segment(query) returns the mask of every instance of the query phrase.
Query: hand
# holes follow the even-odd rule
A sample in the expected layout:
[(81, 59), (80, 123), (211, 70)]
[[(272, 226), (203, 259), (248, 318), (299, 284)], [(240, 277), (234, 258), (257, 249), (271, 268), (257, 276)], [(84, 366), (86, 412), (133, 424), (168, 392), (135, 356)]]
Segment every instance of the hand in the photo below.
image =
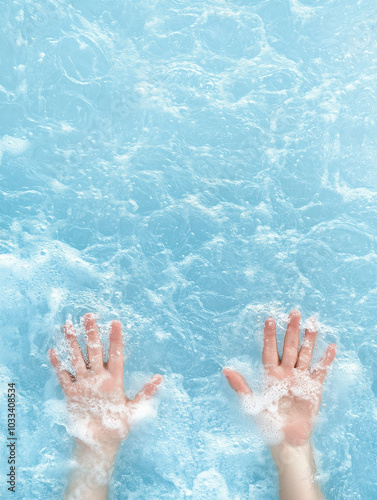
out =
[(268, 318), (265, 323), (264, 332), (264, 343), (262, 360), (265, 369), (264, 392), (260, 395), (255, 395), (240, 373), (225, 367), (223, 371), (230, 385), (241, 397), (244, 402), (245, 409), (253, 415), (267, 439), (271, 438), (271, 433), (278, 434), (278, 441), (287, 443), (291, 445), (304, 445), (309, 439), (313, 429), (315, 418), (319, 410), (323, 383), (328, 369), (335, 357), (336, 351), (336, 344), (329, 345), (315, 369), (311, 370), (310, 365), (317, 333), (317, 329), (314, 325), (310, 328), (306, 329), (304, 341), (299, 352), (299, 328), (301, 316), (300, 311), (294, 310), (290, 314), (284, 342), (283, 353), (281, 361), (277, 349), (276, 332), (276, 321), (272, 318)]
[(120, 321), (112, 321), (111, 326), (109, 354), (108, 361), (104, 363), (102, 346), (98, 334), (95, 317), (91, 314), (85, 314), (84, 323), (87, 339), (88, 364), (84, 358), (77, 340), (75, 330), (70, 322), (65, 322), (64, 329), (75, 374), (73, 375), (63, 369), (54, 349), (49, 350), (50, 361), (55, 368), (64, 392), (68, 400), (68, 408), (71, 420), (71, 428), (79, 443), (91, 446), (98, 444), (104, 449), (116, 449), (120, 442), (127, 437), (133, 415), (142, 402), (150, 398), (155, 394), (162, 379), (162, 375), (155, 375), (132, 400), (128, 399), (124, 391), (123, 380), (123, 370), (124, 366), (121, 325)]

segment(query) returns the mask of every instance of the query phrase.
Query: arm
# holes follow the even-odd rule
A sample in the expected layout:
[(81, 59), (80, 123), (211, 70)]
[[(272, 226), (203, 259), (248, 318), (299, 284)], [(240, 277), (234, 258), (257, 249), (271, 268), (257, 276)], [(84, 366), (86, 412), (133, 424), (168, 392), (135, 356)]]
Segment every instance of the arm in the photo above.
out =
[(253, 416), (266, 440), (270, 445), (271, 453), (278, 470), (281, 500), (320, 500), (324, 498), (315, 479), (316, 470), (310, 438), (320, 406), (323, 383), (328, 369), (335, 357), (336, 344), (329, 345), (315, 369), (311, 370), (310, 366), (317, 332), (315, 325), (305, 331), (304, 341), (299, 352), (299, 327), (301, 314), (294, 310), (290, 315), (281, 360), (278, 355), (276, 336), (276, 322), (272, 317), (266, 320), (264, 331), (264, 343), (262, 359), (265, 370), (264, 391), (261, 395), (255, 395), (241, 374), (228, 368), (223, 370), (231, 386), (239, 395), (244, 405), (245, 410)]
[(118, 448), (118, 446), (110, 447), (95, 447), (88, 445), (76, 440), (75, 446), (74, 459), (75, 464), (74, 468), (70, 474), (66, 495), (66, 500), (77, 498), (81, 500), (106, 500), (107, 496), (108, 484), (110, 480)]
[(124, 393), (123, 378), (124, 364), (121, 325), (119, 321), (113, 321), (111, 325), (109, 355), (107, 363), (103, 361), (103, 352), (98, 333), (95, 317), (86, 313), (84, 320), (86, 334), (88, 363), (84, 358), (77, 340), (76, 332), (71, 323), (66, 322), (64, 329), (74, 370), (74, 375), (63, 369), (54, 349), (49, 349), (49, 357), (56, 371), (67, 400), (70, 433), (75, 437), (74, 467), (70, 475), (66, 495), (66, 500), (106, 500), (107, 491), (119, 445), (128, 435), (132, 417), (142, 403), (153, 396), (162, 380), (161, 375), (155, 375), (131, 401)]
[(315, 476), (316, 470), (312, 447), (310, 440), (306, 443), (298, 446), (284, 443), (270, 447), (275, 464), (278, 470), (280, 487), (279, 491), (281, 500), (324, 500), (324, 497), (318, 484), (315, 480)]

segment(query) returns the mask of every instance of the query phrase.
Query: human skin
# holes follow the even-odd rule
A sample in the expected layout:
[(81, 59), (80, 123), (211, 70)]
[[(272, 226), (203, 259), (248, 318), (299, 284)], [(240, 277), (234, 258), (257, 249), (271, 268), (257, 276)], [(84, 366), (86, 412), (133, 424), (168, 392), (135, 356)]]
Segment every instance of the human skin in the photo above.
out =
[(55, 369), (66, 398), (72, 432), (75, 437), (74, 468), (71, 472), (65, 496), (66, 500), (102, 500), (107, 498), (108, 485), (120, 443), (127, 437), (134, 417), (145, 401), (153, 397), (163, 377), (157, 374), (152, 377), (132, 400), (126, 396), (123, 383), (123, 373), (124, 365), (121, 322), (112, 320), (110, 332), (110, 341), (108, 361), (104, 363), (103, 350), (98, 333), (95, 316), (87, 313), (84, 317), (88, 362), (84, 357), (77, 341), (76, 333), (71, 322), (66, 322), (64, 326), (65, 337), (68, 343), (74, 374), (64, 370), (55, 350), (51, 349), (48, 351), (51, 363)]
[[(258, 424), (271, 427), (271, 423), (275, 424), (279, 429), (281, 439), (279, 443), (270, 445), (271, 452), (279, 474), (280, 500), (318, 500), (324, 498), (319, 486), (315, 479), (316, 470), (310, 438), (320, 406), (323, 385), (327, 371), (336, 356), (336, 344), (330, 344), (320, 360), (313, 369), (310, 368), (317, 331), (315, 321), (312, 319), (312, 326), (306, 329), (303, 343), (299, 351), (299, 333), (301, 314), (297, 309), (290, 313), (284, 342), (283, 355), (279, 358), (276, 336), (276, 321), (271, 317), (266, 320), (264, 328), (264, 341), (262, 359), (264, 370), (264, 391), (261, 395), (259, 407), (255, 404), (253, 416)], [(243, 402), (252, 406), (257, 397), (240, 373), (229, 368), (224, 368), (223, 372), (227, 378), (230, 385), (237, 393)]]

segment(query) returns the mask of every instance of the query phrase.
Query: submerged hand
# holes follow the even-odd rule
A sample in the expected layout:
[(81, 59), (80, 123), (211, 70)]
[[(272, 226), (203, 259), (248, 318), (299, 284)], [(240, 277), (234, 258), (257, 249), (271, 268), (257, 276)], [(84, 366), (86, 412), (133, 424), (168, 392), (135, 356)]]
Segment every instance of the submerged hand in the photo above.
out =
[(132, 400), (128, 399), (125, 393), (123, 383), (123, 370), (124, 366), (121, 325), (120, 321), (112, 321), (111, 325), (109, 354), (108, 361), (104, 363), (102, 346), (99, 337), (95, 317), (91, 314), (85, 314), (84, 323), (87, 339), (87, 345), (88, 363), (86, 363), (77, 340), (75, 330), (69, 321), (64, 326), (65, 335), (68, 342), (70, 354), (75, 376), (63, 369), (54, 349), (49, 350), (50, 359), (57, 372), (62, 387), (67, 397), (72, 429), (74, 435), (81, 441), (90, 445), (98, 443), (103, 446), (112, 445), (117, 446), (119, 442), (127, 437), (132, 417), (134, 413), (142, 402), (153, 396), (162, 380), (161, 375), (155, 375)]
[(75, 456), (75, 468), (71, 473), (65, 496), (66, 500), (105, 500), (107, 496), (107, 486), (110, 479), (115, 459), (120, 442), (127, 437), (135, 413), (142, 403), (153, 396), (162, 380), (162, 375), (155, 375), (132, 400), (128, 399), (124, 391), (123, 380), (123, 370), (124, 366), (121, 325), (119, 321), (112, 321), (111, 325), (109, 355), (108, 361), (104, 363), (102, 346), (99, 337), (95, 317), (87, 313), (84, 317), (84, 324), (86, 333), (88, 362), (85, 361), (76, 337), (76, 333), (71, 323), (66, 322), (64, 329), (75, 374), (74, 375), (63, 369), (54, 349), (49, 349), (49, 356), (52, 364), (56, 370), (60, 382), (68, 401), (70, 430), (76, 439)]
[(260, 395), (255, 395), (241, 374), (228, 368), (223, 370), (231, 387), (241, 396), (245, 407), (254, 417), (262, 432), (269, 439), (273, 433), (273, 438), (294, 445), (303, 445), (308, 441), (312, 432), (315, 418), (319, 410), (323, 383), (328, 369), (334, 359), (336, 352), (336, 345), (332, 344), (328, 346), (325, 353), (313, 371), (310, 367), (317, 331), (314, 327), (306, 329), (304, 341), (299, 352), (299, 327), (301, 314), (295, 310), (291, 312), (285, 337), (282, 359), (280, 360), (277, 349), (276, 332), (276, 321), (272, 318), (268, 318), (265, 323), (264, 332), (264, 345), (262, 358), (265, 371), (264, 392)]

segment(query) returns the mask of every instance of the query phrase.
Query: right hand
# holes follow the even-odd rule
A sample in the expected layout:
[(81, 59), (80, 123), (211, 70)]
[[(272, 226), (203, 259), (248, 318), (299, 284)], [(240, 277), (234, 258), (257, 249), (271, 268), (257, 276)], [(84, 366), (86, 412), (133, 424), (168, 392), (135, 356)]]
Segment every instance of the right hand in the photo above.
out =
[(323, 384), (328, 368), (334, 360), (336, 352), (336, 345), (331, 343), (313, 371), (310, 367), (317, 331), (316, 327), (306, 329), (304, 341), (299, 352), (299, 327), (301, 316), (299, 311), (293, 310), (290, 314), (284, 342), (283, 354), (281, 360), (278, 355), (276, 336), (276, 321), (272, 318), (268, 318), (265, 323), (264, 332), (263, 363), (265, 370), (264, 392), (260, 395), (255, 395), (241, 374), (229, 368), (224, 368), (223, 372), (227, 378), (230, 385), (244, 401), (246, 410), (248, 408), (268, 440), (272, 428), (280, 434), (280, 442), (296, 445), (304, 445), (309, 439), (315, 423), (315, 418), (319, 410)]

